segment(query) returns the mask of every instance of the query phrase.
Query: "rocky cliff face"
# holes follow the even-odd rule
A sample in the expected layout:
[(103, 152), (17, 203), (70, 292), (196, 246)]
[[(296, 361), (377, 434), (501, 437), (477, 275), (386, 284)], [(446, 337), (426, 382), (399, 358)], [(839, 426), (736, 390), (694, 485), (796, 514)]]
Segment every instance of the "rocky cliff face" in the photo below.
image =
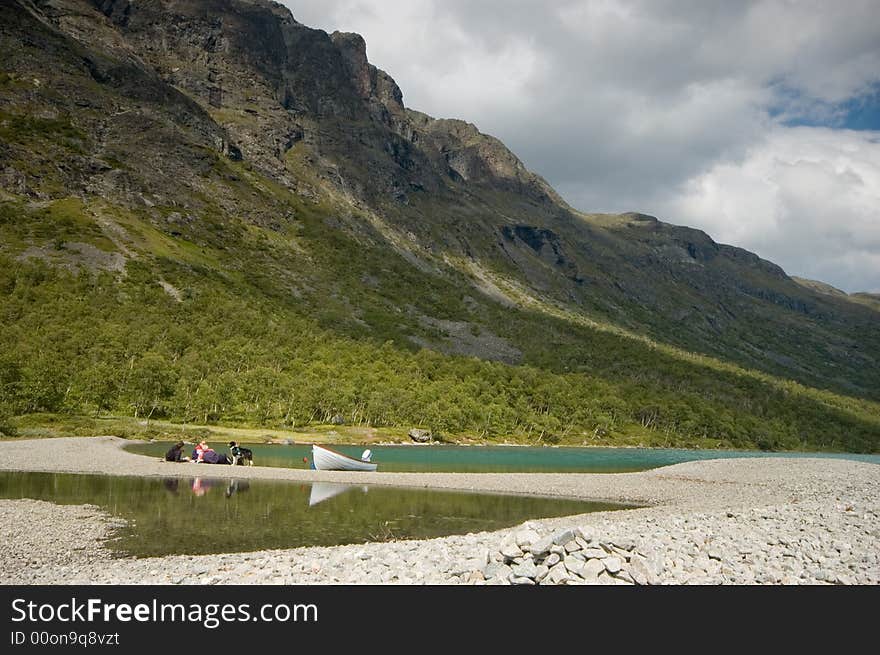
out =
[[(509, 305), (569, 312), (687, 348), (817, 384), (841, 385), (857, 393), (880, 394), (876, 373), (880, 343), (875, 313), (864, 307), (799, 286), (774, 265), (740, 249), (717, 244), (703, 232), (669, 225), (642, 214), (608, 216), (577, 213), (498, 140), (459, 120), (436, 119), (406, 107), (394, 79), (368, 62), (364, 40), (357, 34), (327, 33), (304, 26), (283, 6), (263, 0), (16, 0), (0, 5), (0, 44), (3, 50), (2, 119), (8, 127), (0, 147), (0, 179), (5, 194), (40, 201), (62, 197), (102, 198), (151, 215), (151, 222), (168, 235), (180, 236), (207, 215), (220, 226), (234, 219), (279, 232), (296, 222), (293, 214), (242, 196), (243, 181), (268, 191), (275, 185), (304, 199), (342, 203), (332, 224), (365, 240), (365, 247), (390, 249), (435, 275), (466, 275), (476, 292)], [(244, 167), (230, 172), (222, 162), (239, 162)], [(31, 130), (30, 140), (19, 139), (22, 130)], [(804, 360), (804, 351), (823, 354)]]
[[(536, 177), (501, 143), (462, 121), (438, 120), (404, 109), (402, 92), (390, 76), (367, 62), (366, 45), (361, 35), (336, 32), (330, 35), (299, 24), (285, 7), (272, 3), (238, 0), (151, 1), (132, 3), (127, 0), (96, 0), (91, 4), (108, 19), (106, 24), (84, 24), (84, 3), (57, 1), (37, 3), (48, 21), (80, 39), (96, 42), (161, 77), (166, 84), (195, 99), (224, 128), (238, 138), (243, 155), (280, 179), (285, 177), (284, 155), (300, 140), (334, 160), (332, 169), (343, 168), (343, 176), (368, 191), (378, 189), (401, 201), (410, 187), (436, 189), (446, 179), (468, 182), (501, 183), (559, 200), (546, 183)], [(365, 146), (380, 156), (364, 177), (350, 161), (359, 159)]]

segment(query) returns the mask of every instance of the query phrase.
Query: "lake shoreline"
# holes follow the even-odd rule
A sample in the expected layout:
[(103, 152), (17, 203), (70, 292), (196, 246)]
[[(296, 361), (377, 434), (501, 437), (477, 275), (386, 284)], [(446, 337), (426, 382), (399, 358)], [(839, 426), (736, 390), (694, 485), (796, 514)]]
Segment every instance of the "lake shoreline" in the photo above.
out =
[[(656, 568), (649, 581), (661, 584), (769, 584), (880, 583), (880, 530), (880, 466), (845, 460), (800, 458), (702, 460), (634, 473), (605, 474), (553, 473), (354, 473), (259, 467), (227, 467), (185, 463), (175, 464), (124, 451), (125, 440), (111, 436), (7, 441), (0, 470), (175, 477), (209, 476), (306, 482), (318, 481), (541, 495), (636, 504), (644, 508), (527, 522), (536, 535), (586, 525), (607, 539), (636, 543)], [(502, 567), (519, 564), (500, 553), (502, 541), (524, 531), (522, 526), (496, 532), (459, 535), (420, 541), (387, 542), (237, 554), (115, 560), (100, 544), (114, 518), (92, 508), (79, 509), (86, 515), (70, 520), (70, 508), (26, 500), (1, 502), (3, 543), (25, 544), (2, 556), (2, 584), (220, 584), (405, 584), (508, 583), (515, 578)], [(63, 536), (76, 525), (79, 532), (86, 525), (92, 550), (78, 549)], [(28, 517), (36, 510), (46, 516), (39, 524)], [(611, 576), (616, 584), (627, 583), (626, 577)], [(23, 559), (31, 563), (24, 567), (13, 565)], [(566, 582), (583, 581), (573, 574)]]

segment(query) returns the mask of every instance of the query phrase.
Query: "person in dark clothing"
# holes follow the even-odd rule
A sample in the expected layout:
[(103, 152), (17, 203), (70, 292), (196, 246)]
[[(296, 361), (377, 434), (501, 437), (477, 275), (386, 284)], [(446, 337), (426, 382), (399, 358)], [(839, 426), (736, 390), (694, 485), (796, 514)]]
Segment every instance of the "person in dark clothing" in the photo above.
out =
[(184, 461), (184, 457), (182, 451), (184, 444), (181, 440), (165, 453), (165, 460), (171, 462), (180, 462)]
[(209, 464), (224, 464), (228, 465), (232, 463), (228, 456), (217, 452), (212, 449), (203, 452), (202, 461)]
[(195, 452), (196, 456), (193, 461), (197, 463), (218, 464), (224, 464), (228, 465), (232, 463), (231, 459), (224, 454), (218, 453), (208, 446), (208, 444), (203, 440), (198, 445)]

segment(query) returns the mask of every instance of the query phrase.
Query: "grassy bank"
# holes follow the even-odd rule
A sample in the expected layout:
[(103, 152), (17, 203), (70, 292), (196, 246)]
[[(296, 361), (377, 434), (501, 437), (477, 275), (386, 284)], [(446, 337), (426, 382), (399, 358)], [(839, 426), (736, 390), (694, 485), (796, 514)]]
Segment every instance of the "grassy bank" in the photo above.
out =
[[(115, 416), (93, 416), (46, 414), (32, 414), (12, 418), (7, 422), (14, 436), (7, 434), (0, 435), (0, 440), (101, 436), (109, 435), (134, 440), (170, 441), (180, 439), (192, 444), (202, 439), (218, 444), (233, 440), (243, 443), (276, 443), (303, 444), (313, 443), (365, 445), (413, 443), (406, 428), (319, 424), (293, 429), (273, 428), (243, 424), (225, 424), (203, 425), (180, 423), (162, 420), (146, 420)], [(570, 446), (661, 448), (665, 447), (730, 450), (734, 448), (718, 440), (709, 439), (695, 440), (687, 445), (657, 440), (649, 430), (640, 435), (617, 436), (613, 438), (576, 440), (571, 439), (563, 443), (551, 443), (536, 439), (529, 440), (520, 435), (511, 435), (507, 438), (486, 439), (475, 433), (439, 434), (439, 443), (454, 445), (479, 445)], [(788, 452), (843, 452), (830, 448), (794, 448)], [(746, 448), (735, 448), (737, 450), (759, 450)]]

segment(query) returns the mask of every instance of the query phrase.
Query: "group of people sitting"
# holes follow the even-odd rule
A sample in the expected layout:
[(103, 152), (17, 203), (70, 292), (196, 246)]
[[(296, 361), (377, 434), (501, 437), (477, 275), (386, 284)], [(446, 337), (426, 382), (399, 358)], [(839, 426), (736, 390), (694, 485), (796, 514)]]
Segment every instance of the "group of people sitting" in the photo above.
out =
[(208, 446), (207, 442), (203, 440), (196, 445), (190, 457), (183, 455), (184, 441), (179, 441), (166, 452), (165, 461), (180, 462), (189, 461), (195, 463), (222, 464), (231, 465), (239, 463), (253, 463), (252, 452), (248, 449), (238, 446), (235, 441), (229, 442), (231, 456), (217, 452)]

